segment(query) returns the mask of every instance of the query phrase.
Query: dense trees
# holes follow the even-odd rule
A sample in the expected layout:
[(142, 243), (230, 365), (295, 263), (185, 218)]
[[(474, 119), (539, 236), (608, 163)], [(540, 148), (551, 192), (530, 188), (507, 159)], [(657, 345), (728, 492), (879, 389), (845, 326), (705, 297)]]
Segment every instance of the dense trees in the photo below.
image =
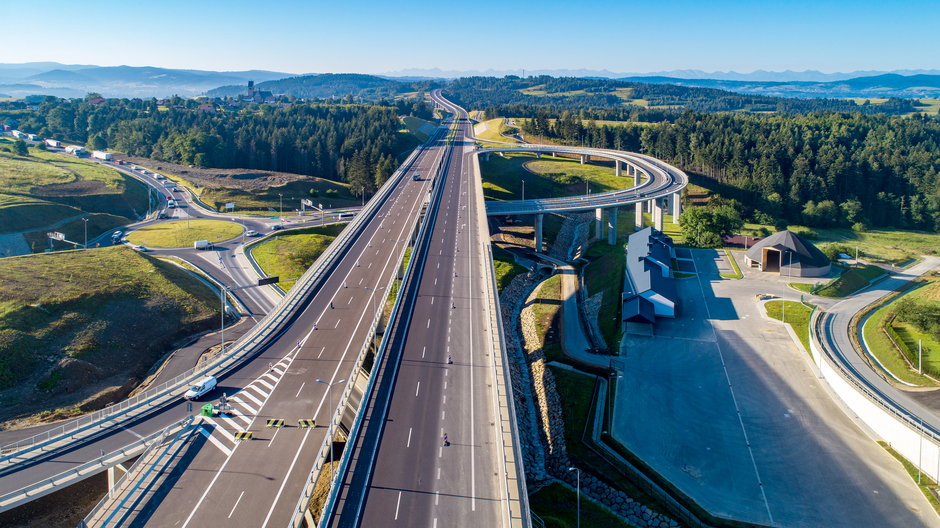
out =
[(429, 116), (430, 111), (423, 102), (401, 101), (379, 105), (317, 102), (284, 106), (253, 105), (230, 109), (201, 106), (199, 101), (174, 98), (160, 104), (155, 100), (64, 100), (48, 98), (31, 112), (22, 113), (9, 106), (0, 106), (0, 115), (15, 115), (20, 127), (50, 137), (87, 144), (92, 148), (109, 148), (129, 154), (195, 166), (217, 168), (247, 168), (300, 173), (349, 182), (357, 193), (369, 194), (389, 176), (396, 166), (395, 157), (409, 146), (400, 133), (399, 114), (416, 113)]
[(736, 233), (743, 226), (743, 222), (735, 209), (731, 205), (724, 204), (715, 206), (702, 208), (703, 207), (689, 208), (680, 215), (680, 226), (685, 242), (693, 247), (719, 247), (723, 245), (722, 237)]
[(767, 224), (777, 219), (820, 226), (887, 226), (933, 230), (940, 228), (940, 119), (923, 117), (904, 118), (840, 113), (808, 114), (799, 116), (683, 113), (663, 123), (627, 122), (613, 126), (585, 121), (576, 113), (564, 112), (557, 118), (548, 117), (547, 112), (521, 122), (524, 134), (542, 136), (561, 142), (641, 152), (665, 159), (690, 172), (694, 181), (733, 199), (745, 217)]

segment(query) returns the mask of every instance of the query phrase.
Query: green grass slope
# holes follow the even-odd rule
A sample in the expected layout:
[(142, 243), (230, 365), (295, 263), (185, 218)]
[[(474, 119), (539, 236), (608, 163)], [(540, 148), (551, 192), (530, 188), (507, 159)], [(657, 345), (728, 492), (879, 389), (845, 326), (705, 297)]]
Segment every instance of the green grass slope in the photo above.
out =
[(175, 266), (137, 253), (123, 246), (96, 250), (80, 250), (0, 259), (0, 419), (7, 419), (15, 415), (74, 405), (94, 392), (95, 385), (109, 378), (117, 379), (119, 384), (131, 383), (147, 372), (174, 342), (188, 335), (215, 327), (218, 323), (217, 296), (201, 282)]
[(296, 279), (300, 277), (316, 260), (343, 229), (346, 224), (334, 224), (326, 226), (309, 228), (293, 231), (286, 234), (273, 237), (251, 247), (249, 252), (267, 276), (279, 276), (282, 280), (280, 286), (286, 291), (292, 287)]

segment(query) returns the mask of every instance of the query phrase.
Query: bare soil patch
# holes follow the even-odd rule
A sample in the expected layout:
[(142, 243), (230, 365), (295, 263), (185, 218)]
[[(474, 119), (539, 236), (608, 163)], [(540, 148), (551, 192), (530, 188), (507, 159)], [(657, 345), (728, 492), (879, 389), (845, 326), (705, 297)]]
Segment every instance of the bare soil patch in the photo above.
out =
[(296, 181), (317, 179), (311, 176), (282, 172), (247, 169), (213, 169), (199, 168), (154, 160), (146, 158), (123, 156), (125, 160), (137, 165), (150, 169), (167, 172), (184, 178), (199, 186), (211, 189), (230, 188), (245, 190), (261, 190), (271, 187), (277, 187)]
[(81, 179), (73, 182), (58, 184), (53, 184), (36, 187), (31, 190), (32, 194), (37, 196), (58, 197), (81, 196), (100, 194), (109, 194), (117, 191), (114, 189), (109, 189), (107, 185), (103, 182), (95, 180), (87, 180)]

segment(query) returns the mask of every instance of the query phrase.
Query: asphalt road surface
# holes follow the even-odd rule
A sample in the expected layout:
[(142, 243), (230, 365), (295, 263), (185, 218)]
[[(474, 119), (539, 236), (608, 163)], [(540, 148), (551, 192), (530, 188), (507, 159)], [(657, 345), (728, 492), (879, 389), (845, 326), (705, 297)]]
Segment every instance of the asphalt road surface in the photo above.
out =
[[(373, 407), (351, 470), (346, 474), (333, 526), (504, 526), (504, 482), (498, 469), (499, 449), (490, 347), (484, 330), (486, 309), (482, 293), (483, 281), (488, 280), (482, 261), (481, 242), (487, 234), (478, 232), (475, 180), (471, 176), (472, 129), (466, 119), (460, 124), (455, 149), (449, 166), (416, 297), (399, 350), (390, 351), (390, 356), (400, 354), (397, 376), (389, 366), (384, 375), (394, 379), (393, 393), (375, 398), (391, 398), (385, 417), (375, 414), (383, 405)], [(373, 464), (364, 463), (374, 445)]]
[[(296, 426), (299, 419), (313, 419), (325, 425), (334, 411), (327, 405), (326, 385), (314, 381), (319, 377), (330, 382), (349, 378), (359, 350), (364, 343), (376, 304), (381, 305), (382, 293), (375, 290), (386, 285), (397, 269), (396, 258), (408, 241), (430, 185), (427, 180), (413, 181), (408, 173), (300, 317), (265, 354), (274, 358), (271, 368), (255, 377), (243, 376), (229, 380), (206, 399), (213, 400), (225, 391), (235, 410), (235, 417), (210, 419), (202, 426), (206, 441), (184, 453), (177, 469), (136, 522), (160, 526), (215, 526), (221, 522), (228, 526), (286, 526), (327, 430), (325, 426), (303, 429)], [(442, 151), (439, 146), (422, 151), (411, 171), (427, 174)], [(254, 440), (236, 443), (233, 432), (252, 431)], [(285, 419), (285, 428), (266, 428), (266, 419)], [(342, 392), (343, 386), (333, 387), (335, 397)]]

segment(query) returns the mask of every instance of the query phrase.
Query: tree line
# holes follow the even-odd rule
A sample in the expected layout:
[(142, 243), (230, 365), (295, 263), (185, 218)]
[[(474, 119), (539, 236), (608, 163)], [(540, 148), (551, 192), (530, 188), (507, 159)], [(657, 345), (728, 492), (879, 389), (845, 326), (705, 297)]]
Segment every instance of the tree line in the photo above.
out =
[(175, 98), (164, 101), (133, 99), (112, 99), (100, 101), (93, 97), (69, 100), (49, 97), (26, 112), (17, 102), (0, 103), (0, 119), (14, 120), (18, 127), (46, 137), (84, 144), (93, 149), (109, 149), (135, 156), (207, 168), (245, 168), (305, 174), (350, 183), (354, 193), (371, 194), (397, 167), (396, 156), (409, 149), (415, 141), (400, 132), (400, 114), (417, 114), (428, 118), (432, 112), (423, 102), (402, 100), (377, 104), (357, 104), (320, 101), (279, 106), (251, 105), (230, 109), (214, 105), (202, 106), (198, 100)]
[[(627, 112), (636, 114), (665, 115), (678, 110), (690, 110), (698, 112), (769, 112), (791, 114), (832, 111), (877, 114), (902, 115), (916, 111), (913, 100), (892, 98), (880, 105), (857, 105), (853, 100), (824, 98), (812, 99), (787, 98), (735, 93), (719, 89), (621, 81), (617, 80), (539, 76), (526, 77), (508, 76), (503, 78), (487, 77), (470, 77), (457, 79), (446, 87), (444, 93), (462, 106), (499, 114), (499, 108), (509, 106), (526, 107), (530, 110), (547, 109), (556, 114), (565, 111), (588, 111), (611, 110), (617, 113)], [(534, 117), (534, 114), (516, 113), (512, 117)]]

